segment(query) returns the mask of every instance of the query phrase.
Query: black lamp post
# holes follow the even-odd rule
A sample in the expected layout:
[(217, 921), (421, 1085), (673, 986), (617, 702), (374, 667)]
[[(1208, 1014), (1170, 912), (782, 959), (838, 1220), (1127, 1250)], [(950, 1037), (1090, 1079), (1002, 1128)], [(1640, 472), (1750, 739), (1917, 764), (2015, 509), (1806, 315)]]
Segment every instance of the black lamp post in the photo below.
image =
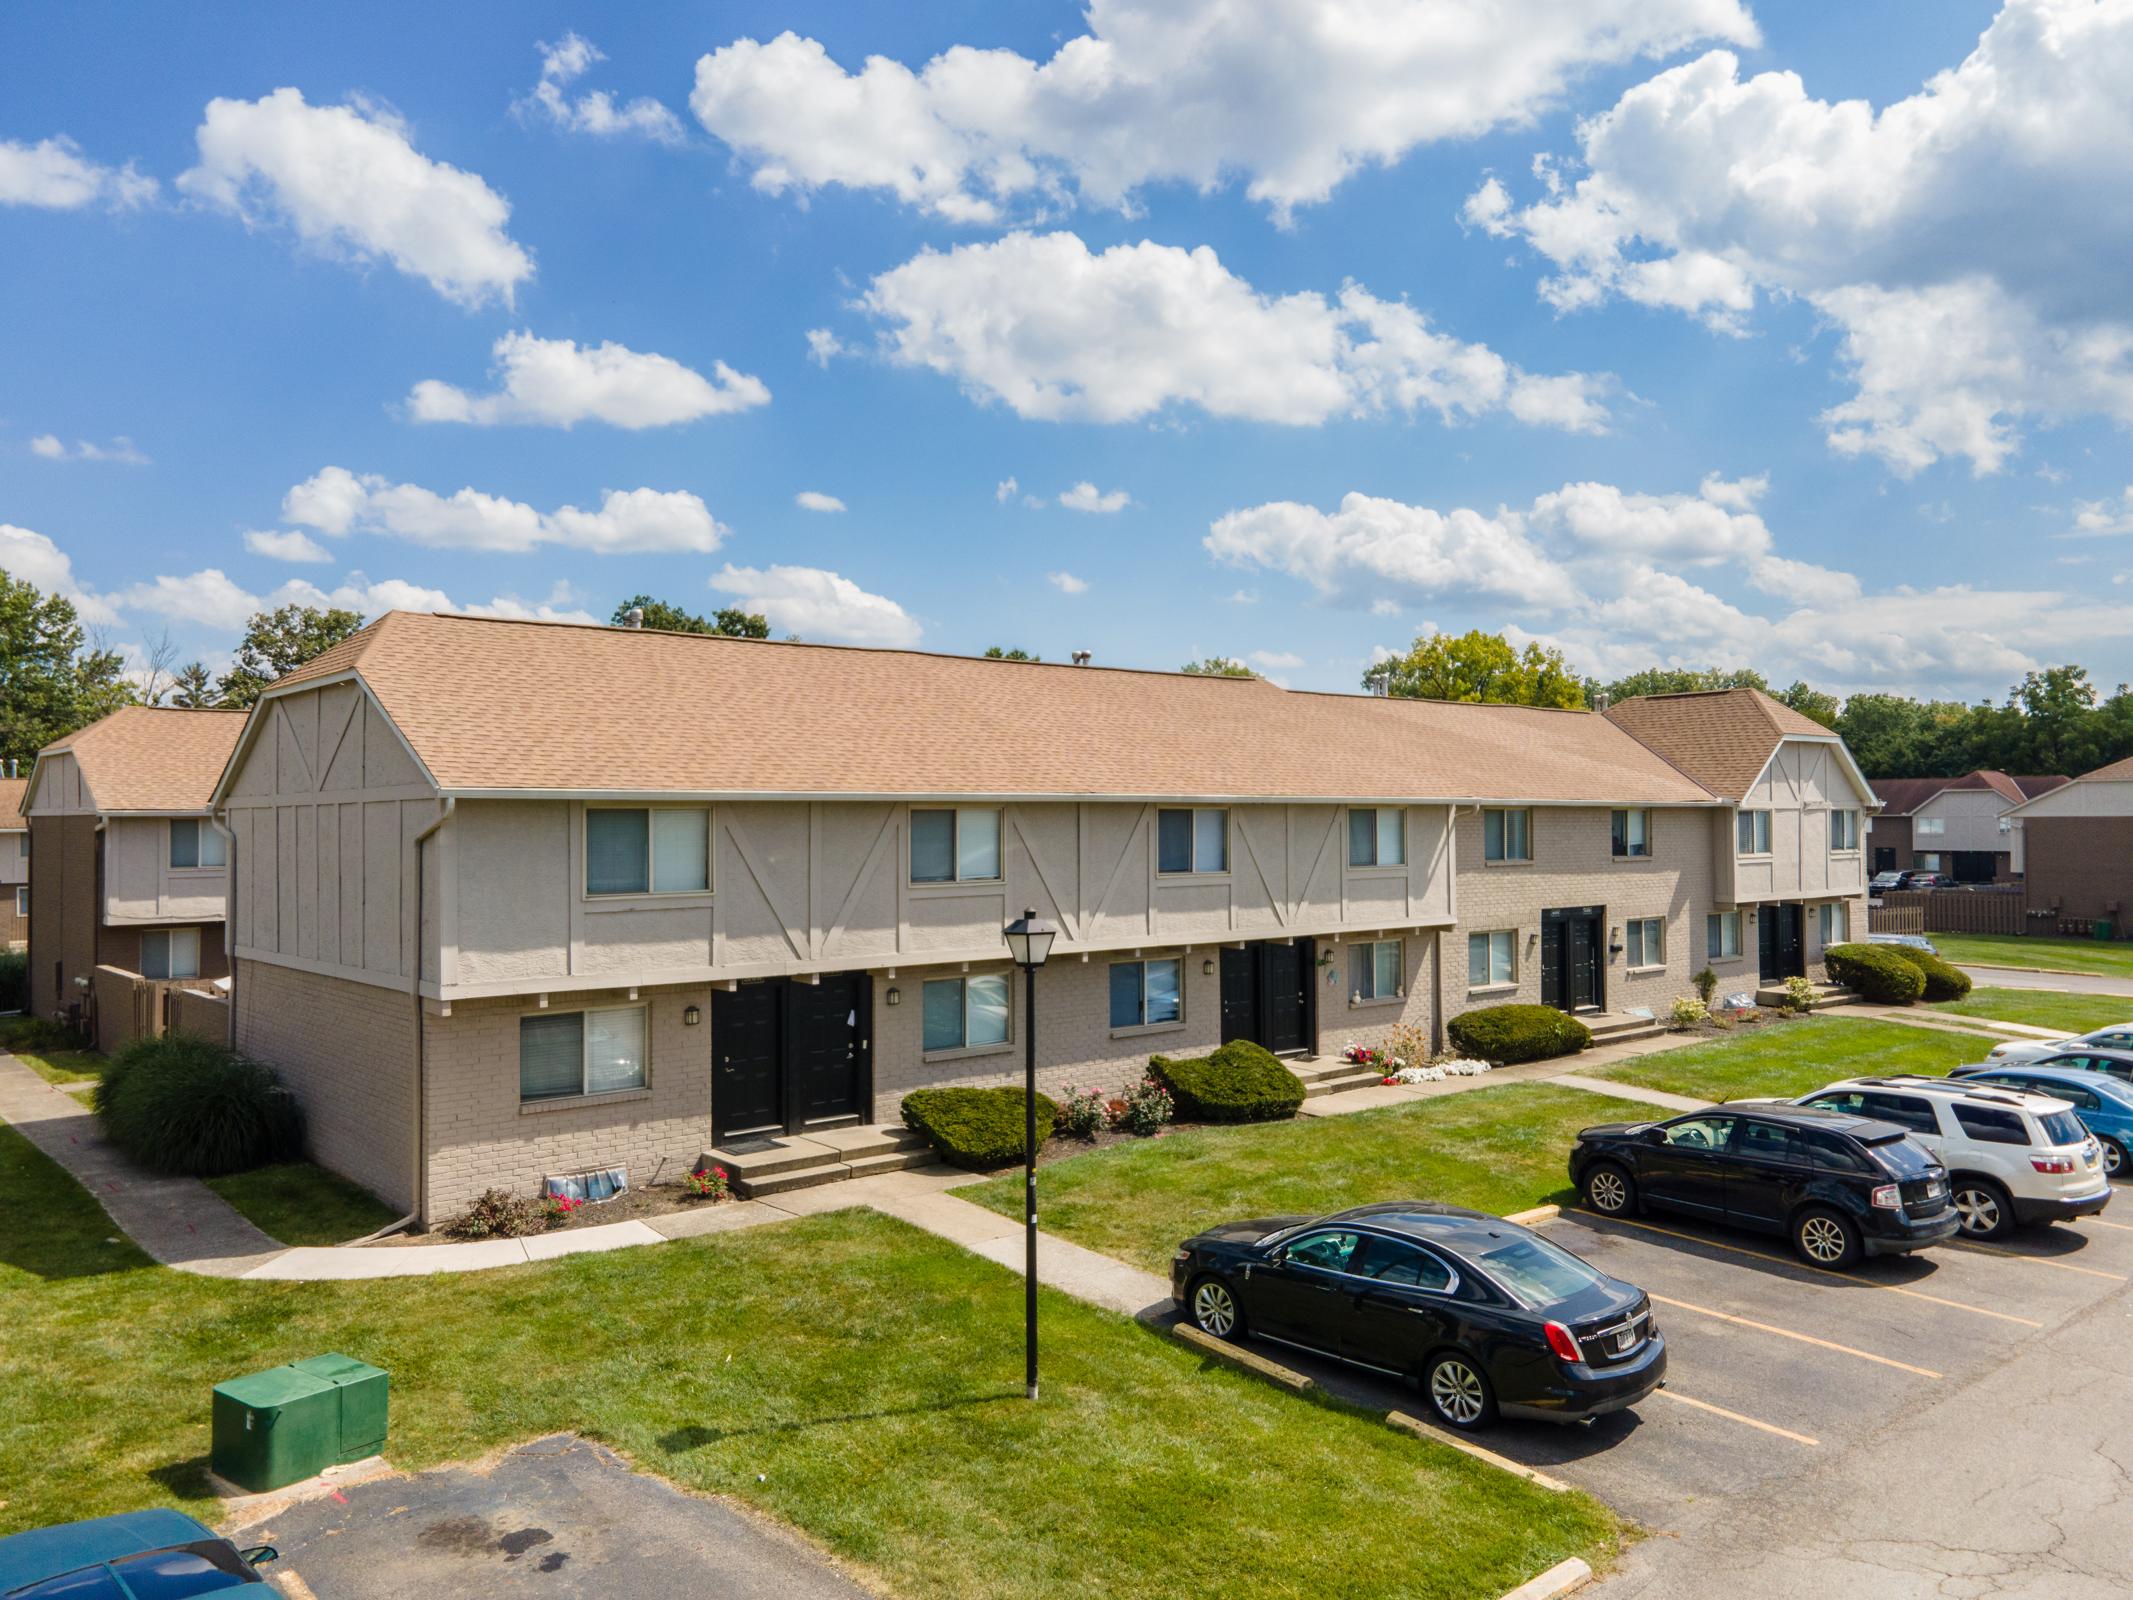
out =
[(1012, 959), (1025, 974), (1025, 1044), (1026, 1094), (1025, 1112), (1026, 1230), (1025, 1301), (1026, 1386), (1028, 1399), (1038, 1399), (1037, 1330), (1036, 1086), (1035, 1073), (1035, 975), (1045, 962), (1058, 929), (1038, 916), (1034, 909), (1026, 909), (1021, 917), (1007, 925), (1003, 933)]

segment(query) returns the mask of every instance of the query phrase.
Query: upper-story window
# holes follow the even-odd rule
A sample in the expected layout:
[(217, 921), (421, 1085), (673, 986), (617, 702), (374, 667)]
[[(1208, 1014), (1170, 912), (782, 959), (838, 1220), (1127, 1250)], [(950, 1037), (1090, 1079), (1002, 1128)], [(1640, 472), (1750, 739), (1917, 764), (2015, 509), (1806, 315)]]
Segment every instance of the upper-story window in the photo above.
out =
[(1349, 812), (1349, 866), (1354, 867), (1393, 866), (1405, 864), (1405, 811), (1398, 808), (1351, 808)]
[(31, 837), (28, 831), (24, 831), (18, 835), (18, 851), (20, 858), (26, 861), (31, 858)]
[(1531, 860), (1531, 810), (1521, 809), (1485, 809), (1483, 813), (1484, 859), (1488, 862), (1525, 862)]
[(222, 834), (210, 824), (194, 818), (174, 818), (169, 821), (169, 866), (174, 869), (217, 868), (226, 866), (226, 843)]
[(703, 806), (590, 808), (585, 813), (585, 883), (587, 895), (703, 893), (710, 888), (709, 833), (710, 809)]
[(1940, 836), (1945, 834), (1946, 818), (1921, 816), (1913, 819), (1913, 833), (1918, 836)]
[(1830, 848), (1834, 851), (1857, 851), (1860, 845), (1859, 833), (1860, 813), (1855, 809), (1834, 809), (1829, 813), (1830, 833)]
[(1617, 859), (1646, 858), (1651, 855), (1651, 811), (1643, 809), (1617, 809), (1612, 812), (1612, 855)]
[(1768, 855), (1772, 851), (1771, 812), (1767, 810), (1742, 810), (1737, 813), (1736, 827), (1737, 835), (1737, 855)]
[(1225, 808), (1163, 809), (1158, 810), (1158, 871), (1165, 874), (1220, 873), (1228, 871), (1228, 835), (1229, 813)]
[(1001, 811), (997, 808), (970, 807), (966, 808), (913, 809), (910, 815), (910, 881), (920, 884), (999, 880), (1002, 876), (1001, 837)]

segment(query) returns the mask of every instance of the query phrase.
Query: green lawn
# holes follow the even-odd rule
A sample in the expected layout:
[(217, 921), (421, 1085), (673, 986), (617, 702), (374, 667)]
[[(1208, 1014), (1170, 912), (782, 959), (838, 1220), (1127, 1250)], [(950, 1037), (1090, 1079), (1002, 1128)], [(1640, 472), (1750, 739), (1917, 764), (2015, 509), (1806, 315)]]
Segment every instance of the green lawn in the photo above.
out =
[[(1579, 1128), (1642, 1114), (1634, 1104), (1543, 1083), (1479, 1089), (1370, 1112), (1242, 1126), (1193, 1128), (1156, 1139), (1119, 1144), (1046, 1166), (1038, 1173), (1041, 1227), (1099, 1251), (1163, 1273), (1179, 1241), (1218, 1221), (1289, 1213), (1315, 1214), (1386, 1199), (1415, 1198), (1453, 1202), (1503, 1214), (1568, 1196), (1567, 1153)], [(1022, 1181), (1017, 1171), (955, 1193), (1009, 1216), (1020, 1216)]]
[(1937, 932), (1929, 936), (1944, 957), (1955, 964), (1983, 964), (2133, 978), (2133, 942), (2022, 936), (1995, 936)]
[(364, 1188), (308, 1162), (299, 1161), (272, 1165), (242, 1173), (207, 1180), (208, 1186), (267, 1234), (285, 1244), (300, 1246), (333, 1246), (360, 1238), (397, 1219), (399, 1214)]
[(1979, 987), (1963, 1000), (1939, 1003), (1930, 1009), (1963, 1015), (2064, 1030), (2071, 1035), (2110, 1025), (2133, 1021), (2133, 998), (2059, 993), (2048, 991)]
[(1921, 1073), (1943, 1075), (1957, 1065), (1983, 1061), (1992, 1039), (1872, 1019), (1817, 1015), (1780, 1026), (1758, 1028), (1732, 1037), (1634, 1059), (1593, 1074), (1606, 1079), (1710, 1100), (1800, 1095), (1841, 1077), (1865, 1074)]
[(600, 1438), (688, 1490), (736, 1496), (798, 1527), (903, 1597), (968, 1597), (1252, 1592), (1268, 1596), (1409, 1595), (1458, 1600), (1499, 1594), (1572, 1553), (1605, 1563), (1623, 1535), (1613, 1514), (1584, 1495), (1554, 1495), (1358, 1412), (1298, 1398), (1214, 1366), (1160, 1333), (1045, 1291), (1044, 1401), (1021, 1399), (1021, 1281), (970, 1253), (874, 1213), (855, 1210), (721, 1236), (471, 1275), (343, 1284), (232, 1283), (159, 1269), (111, 1234), (101, 1208), (12, 1130), (0, 1128), (0, 1208), (21, 1221), (0, 1239), (0, 1532), (162, 1502), (213, 1515), (203, 1484), (210, 1385), (231, 1375), (326, 1350), (388, 1368), (394, 1392), (389, 1457), (404, 1469), (476, 1457), (508, 1443), (567, 1428)]
[(94, 1051), (67, 1048), (68, 1033), (42, 1018), (18, 1016), (0, 1019), (0, 1051), (6, 1051), (48, 1081), (57, 1084), (80, 1083), (101, 1077), (105, 1058)]

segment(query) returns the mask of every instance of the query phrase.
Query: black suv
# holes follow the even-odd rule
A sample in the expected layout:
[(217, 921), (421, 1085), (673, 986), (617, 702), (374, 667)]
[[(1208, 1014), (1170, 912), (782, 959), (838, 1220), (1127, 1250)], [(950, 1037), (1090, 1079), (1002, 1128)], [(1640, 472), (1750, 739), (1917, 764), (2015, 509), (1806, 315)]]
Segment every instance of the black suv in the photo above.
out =
[(1570, 1155), (1569, 1173), (1594, 1212), (1629, 1217), (1647, 1205), (1789, 1237), (1804, 1260), (1823, 1268), (1850, 1267), (1864, 1254), (1902, 1253), (1947, 1240), (1958, 1228), (1945, 1169), (1897, 1124), (1822, 1108), (1754, 1103), (1714, 1107), (1658, 1123), (1614, 1124), (1584, 1129)]

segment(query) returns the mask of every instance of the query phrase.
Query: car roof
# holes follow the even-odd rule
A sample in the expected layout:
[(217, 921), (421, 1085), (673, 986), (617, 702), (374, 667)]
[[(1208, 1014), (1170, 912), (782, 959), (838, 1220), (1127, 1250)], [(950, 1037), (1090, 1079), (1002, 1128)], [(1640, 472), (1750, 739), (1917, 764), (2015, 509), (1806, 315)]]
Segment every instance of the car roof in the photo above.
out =
[(196, 1519), (174, 1510), (160, 1508), (130, 1512), (33, 1530), (0, 1539), (0, 1593), (63, 1574), (145, 1552), (217, 1537)]
[(1967, 1078), (1991, 1075), (2024, 1075), (2055, 1083), (2065, 1083), (2093, 1090), (2100, 1086), (2108, 1086), (2108, 1092), (2119, 1098), (2133, 1097), (2133, 1086), (2114, 1076), (2083, 1068), (2057, 1065), (2037, 1061), (2018, 1060), (1957, 1068), (1952, 1075)]
[(2100, 1034), (2115, 1032), (2133, 1031), (2133, 1021), (2124, 1021), (2117, 1023), (2101, 1025), (2075, 1037), (2089, 1040)]
[(1744, 1102), (1728, 1104), (1720, 1108), (1725, 1112), (1748, 1114), (1801, 1127), (1812, 1128), (1843, 1134), (1868, 1142), (1882, 1142), (1891, 1137), (1901, 1137), (1907, 1130), (1891, 1121), (1825, 1107)]
[(1350, 1208), (1320, 1219), (1314, 1226), (1338, 1222), (1362, 1223), (1389, 1233), (1400, 1234), (1461, 1250), (1485, 1247), (1489, 1237), (1525, 1232), (1520, 1225), (1506, 1222), (1505, 1218), (1469, 1208), (1422, 1201), (1391, 1201)]
[(2119, 1061), (2133, 1062), (2133, 1048), (2094, 1045), (2061, 1041), (2049, 1047), (2060, 1054), (2096, 1055)]
[(1860, 1088), (1944, 1094), (1970, 1101), (1982, 1101), (2041, 1114), (2052, 1104), (2051, 1097), (2018, 1090), (1970, 1084), (1958, 1078), (1900, 1074), (1883, 1076), (1859, 1076), (1828, 1085), (1826, 1089)]

